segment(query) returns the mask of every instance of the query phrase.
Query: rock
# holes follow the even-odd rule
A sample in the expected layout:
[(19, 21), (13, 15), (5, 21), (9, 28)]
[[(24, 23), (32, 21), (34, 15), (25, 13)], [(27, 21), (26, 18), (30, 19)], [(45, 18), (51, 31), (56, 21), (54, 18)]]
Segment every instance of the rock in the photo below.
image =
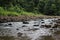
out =
[(20, 30), (18, 28), (15, 30)]
[(28, 27), (25, 25), (21, 26), (24, 27)]
[(10, 22), (8, 25), (12, 25)]
[(60, 23), (60, 19), (59, 19), (55, 22)]
[(59, 18), (58, 20), (60, 20)]
[(27, 30), (29, 31), (33, 30), (32, 31), (40, 30), (37, 28), (33, 28), (35, 29), (31, 29)]
[(38, 25), (32, 25), (35, 26), (40, 26)]
[(51, 25), (45, 25), (46, 28), (51, 28)]
[(41, 25), (40, 28), (44, 28), (45, 26), (46, 25)]
[(56, 24), (51, 28), (57, 28), (59, 26)]
[(18, 32), (17, 35), (19, 37), (20, 37), (24, 34), (19, 32)]
[(44, 21), (42, 18), (41, 21)]
[(38, 28), (34, 28), (33, 31), (38, 30)]
[(23, 24), (29, 24), (29, 22), (25, 21), (23, 21)]
[(42, 28), (44, 27), (49, 28), (51, 28), (51, 25), (42, 25), (41, 24)]

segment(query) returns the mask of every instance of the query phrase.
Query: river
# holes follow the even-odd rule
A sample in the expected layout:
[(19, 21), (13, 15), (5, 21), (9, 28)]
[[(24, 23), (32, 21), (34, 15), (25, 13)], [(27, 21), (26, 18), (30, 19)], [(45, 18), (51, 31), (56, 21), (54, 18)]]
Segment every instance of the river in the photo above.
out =
[[(58, 26), (56, 21), (59, 19), (53, 19), (55, 18), (51, 19), (43, 19), (33, 20), (20, 22), (10, 22), (4, 23), (0, 23), (0, 38), (1, 40), (60, 40), (60, 26)], [(15, 38), (13, 39), (12, 39), (10, 36), (13, 36)], [(9, 39), (8, 37), (9, 37), (11, 38)], [(6, 37), (7, 35), (7, 39)]]

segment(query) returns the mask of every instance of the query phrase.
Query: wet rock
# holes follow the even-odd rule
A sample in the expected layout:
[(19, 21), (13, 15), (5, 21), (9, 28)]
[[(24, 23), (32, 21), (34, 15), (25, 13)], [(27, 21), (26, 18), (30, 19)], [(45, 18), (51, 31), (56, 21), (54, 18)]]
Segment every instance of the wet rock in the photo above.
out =
[(10, 22), (8, 25), (12, 25)]
[(50, 28), (51, 32), (53, 29), (54, 28)]
[(57, 28), (59, 26), (56, 24), (51, 28)]
[(59, 18), (58, 20), (60, 20)]
[(53, 24), (53, 22), (49, 23), (52, 24)]
[(38, 25), (32, 25), (35, 26), (40, 26)]
[(41, 27), (51, 28), (51, 25), (41, 25)]
[(33, 31), (38, 30), (40, 30), (38, 28), (34, 28)]
[(0, 23), (0, 26), (11, 26), (13, 24), (9, 23)]
[(46, 28), (51, 28), (51, 25), (45, 25)]
[(44, 28), (45, 26), (46, 25), (41, 25), (40, 28)]
[(59, 19), (55, 22), (60, 23), (60, 19)]
[(33, 30), (32, 31), (40, 30), (37, 28), (33, 28), (35, 29), (31, 29), (27, 30), (29, 31)]
[(42, 22), (40, 23), (44, 23), (46, 22)]
[(42, 18), (41, 21), (44, 21)]
[(29, 22), (25, 21), (23, 21), (23, 24), (29, 24)]
[(19, 30), (19, 28), (15, 29), (18, 30)]
[(25, 25), (21, 26), (24, 27), (28, 27)]
[(24, 33), (18, 32), (17, 35), (19, 37), (21, 37), (23, 34)]

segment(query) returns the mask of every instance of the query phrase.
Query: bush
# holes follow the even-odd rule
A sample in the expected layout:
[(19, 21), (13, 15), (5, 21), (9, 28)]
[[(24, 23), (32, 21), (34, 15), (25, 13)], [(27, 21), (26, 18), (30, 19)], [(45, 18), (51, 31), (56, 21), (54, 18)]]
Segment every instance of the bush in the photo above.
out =
[(1, 7), (0, 8), (0, 16), (18, 16), (18, 13), (17, 12), (13, 12), (5, 10)]
[(7, 9), (10, 11), (16, 12), (19, 13), (21, 12), (21, 9), (16, 5), (17, 6), (12, 6), (9, 8)]

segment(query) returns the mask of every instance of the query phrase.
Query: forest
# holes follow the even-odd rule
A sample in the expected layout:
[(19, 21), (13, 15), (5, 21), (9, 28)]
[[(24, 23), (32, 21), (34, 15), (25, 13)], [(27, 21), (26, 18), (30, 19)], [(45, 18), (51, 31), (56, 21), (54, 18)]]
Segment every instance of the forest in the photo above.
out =
[(36, 14), (45, 15), (56, 16), (60, 16), (60, 0), (0, 0), (0, 15), (7, 16), (12, 16), (10, 15), (15, 16), (16, 16), (20, 14), (21, 15), (26, 15), (24, 14), (29, 15), (38, 15)]

